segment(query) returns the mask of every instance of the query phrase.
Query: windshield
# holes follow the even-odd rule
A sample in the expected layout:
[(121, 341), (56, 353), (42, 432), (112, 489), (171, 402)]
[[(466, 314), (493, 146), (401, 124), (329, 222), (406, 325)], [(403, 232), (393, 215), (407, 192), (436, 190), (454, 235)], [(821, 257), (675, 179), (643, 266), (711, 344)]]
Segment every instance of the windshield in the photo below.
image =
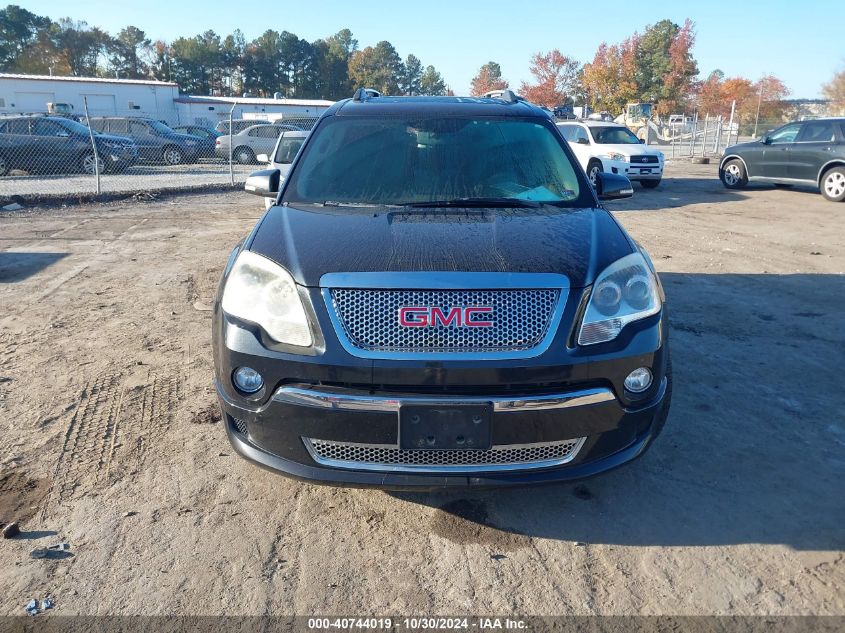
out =
[(161, 134), (172, 134), (175, 132), (167, 126), (156, 120), (149, 120), (148, 122), (151, 128), (157, 132)]
[(291, 164), (297, 153), (304, 142), (305, 138), (303, 136), (289, 137), (283, 135), (278, 144), (274, 162), (281, 164)]
[(592, 136), (597, 144), (639, 144), (639, 139), (627, 127), (597, 127), (591, 127)]
[(480, 117), (475, 119), (459, 117), (411, 119), (395, 117), (383, 118), (329, 117), (317, 127), (288, 183), (282, 201), (303, 203), (342, 203), (384, 205), (401, 205), (476, 199), (509, 199), (564, 204), (593, 205), (591, 200), (578, 200), (582, 191), (575, 169), (563, 147), (563, 140), (550, 126), (532, 119)]

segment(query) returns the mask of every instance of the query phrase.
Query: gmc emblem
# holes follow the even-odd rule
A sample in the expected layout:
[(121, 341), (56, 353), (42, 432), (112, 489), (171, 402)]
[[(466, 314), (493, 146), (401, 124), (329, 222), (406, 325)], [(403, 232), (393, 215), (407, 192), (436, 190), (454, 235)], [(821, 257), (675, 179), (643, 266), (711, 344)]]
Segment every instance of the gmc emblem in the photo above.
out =
[(480, 306), (462, 307), (454, 307), (449, 310), (447, 315), (440, 307), (430, 307), (410, 306), (399, 308), (399, 321), (402, 326), (409, 327), (435, 327), (439, 326), (448, 327), (452, 326), (459, 327), (493, 327), (493, 321), (483, 319), (482, 315), (492, 313), (493, 308)]

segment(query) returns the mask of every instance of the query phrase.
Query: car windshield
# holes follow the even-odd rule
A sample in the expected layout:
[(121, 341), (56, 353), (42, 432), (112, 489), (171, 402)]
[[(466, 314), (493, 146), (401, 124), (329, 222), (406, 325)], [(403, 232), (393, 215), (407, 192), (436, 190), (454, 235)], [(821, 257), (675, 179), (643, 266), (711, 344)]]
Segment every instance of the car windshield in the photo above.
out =
[(161, 134), (171, 134), (175, 132), (169, 127), (156, 120), (149, 120), (148, 122), (151, 128), (157, 132)]
[(285, 190), (283, 201), (316, 204), (399, 205), (486, 200), (532, 201), (570, 206), (590, 205), (559, 135), (552, 130), (552, 124), (529, 119), (485, 117), (473, 118), (386, 118), (336, 116), (327, 119), (317, 127)]
[(597, 144), (639, 144), (639, 139), (628, 128), (624, 127), (597, 126), (590, 128), (594, 139)]

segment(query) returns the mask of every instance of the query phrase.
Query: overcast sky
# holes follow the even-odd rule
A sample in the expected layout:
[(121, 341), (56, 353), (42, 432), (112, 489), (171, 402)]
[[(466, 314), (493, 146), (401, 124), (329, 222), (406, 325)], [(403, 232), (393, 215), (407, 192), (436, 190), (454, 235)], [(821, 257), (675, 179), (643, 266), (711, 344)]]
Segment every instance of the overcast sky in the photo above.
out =
[(488, 60), (498, 61), (513, 88), (530, 78), (529, 61), (531, 54), (556, 48), (582, 62), (591, 61), (598, 45), (603, 41), (614, 43), (666, 17), (680, 24), (687, 16), (696, 23), (697, 39), (694, 51), (702, 76), (715, 69), (754, 80), (767, 73), (778, 75), (787, 85), (793, 98), (815, 98), (836, 70), (845, 66), (845, 0), (806, 0), (798, 4), (781, 0), (736, 0), (687, 3), (678, 1), (618, 2), (614, 1), (586, 2), (431, 0), (416, 3), (376, 0), (326, 0), (263, 2), (224, 2), (213, 0), (72, 0), (17, 0), (23, 7), (56, 20), (68, 16), (100, 27), (114, 34), (127, 24), (139, 27), (153, 39), (171, 40), (179, 36), (191, 36), (211, 29), (224, 36), (239, 27), (250, 40), (267, 29), (288, 30), (310, 41), (350, 28), (362, 48), (385, 39), (392, 43), (403, 58), (412, 52), (426, 64), (434, 64), (457, 94), (466, 94), (477, 69)]

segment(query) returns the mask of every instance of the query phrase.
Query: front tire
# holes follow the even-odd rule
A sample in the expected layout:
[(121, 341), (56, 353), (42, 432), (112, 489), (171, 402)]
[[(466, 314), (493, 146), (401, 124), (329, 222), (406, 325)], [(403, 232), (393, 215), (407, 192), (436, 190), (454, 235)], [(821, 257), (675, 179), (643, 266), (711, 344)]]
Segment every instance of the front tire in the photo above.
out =
[(834, 167), (825, 172), (821, 179), (821, 192), (825, 199), (834, 202), (842, 202), (845, 198), (845, 167)]
[(641, 185), (645, 188), (650, 189), (656, 189), (660, 184), (662, 180), (658, 179), (656, 180), (645, 180), (641, 181)]
[(720, 170), (720, 178), (726, 188), (731, 189), (739, 189), (743, 188), (747, 185), (748, 181), (747, 173), (743, 164), (739, 159), (730, 159)]
[(84, 174), (95, 175), (98, 171), (101, 175), (105, 172), (103, 160), (97, 156), (96, 157), (93, 151), (83, 154), (80, 160), (80, 167)]
[(593, 158), (588, 164), (587, 169), (587, 175), (591, 183), (598, 193), (600, 185), (598, 175), (603, 172), (603, 167), (601, 162)]
[(172, 146), (168, 146), (164, 148), (162, 155), (163, 162), (168, 165), (177, 165), (184, 162), (184, 154), (178, 147)]

